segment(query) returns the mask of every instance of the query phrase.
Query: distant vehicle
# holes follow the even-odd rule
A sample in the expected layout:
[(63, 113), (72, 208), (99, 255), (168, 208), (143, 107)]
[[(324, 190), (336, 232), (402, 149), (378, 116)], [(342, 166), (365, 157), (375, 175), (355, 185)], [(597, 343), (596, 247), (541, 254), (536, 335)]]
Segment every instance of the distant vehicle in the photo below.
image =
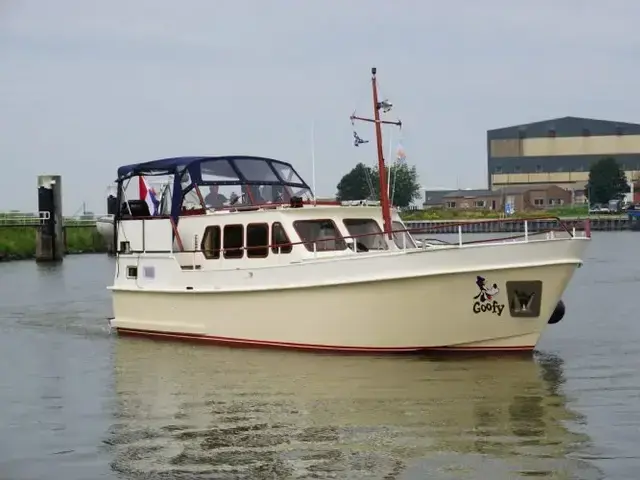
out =
[(589, 210), (589, 214), (608, 214), (610, 213), (610, 209), (608, 207), (601, 204), (594, 204), (590, 206)]
[(603, 204), (597, 203), (590, 206), (589, 210), (589, 214), (603, 215), (604, 214), (616, 214), (620, 213), (624, 210), (623, 206), (623, 202), (619, 200), (610, 200), (607, 204)]

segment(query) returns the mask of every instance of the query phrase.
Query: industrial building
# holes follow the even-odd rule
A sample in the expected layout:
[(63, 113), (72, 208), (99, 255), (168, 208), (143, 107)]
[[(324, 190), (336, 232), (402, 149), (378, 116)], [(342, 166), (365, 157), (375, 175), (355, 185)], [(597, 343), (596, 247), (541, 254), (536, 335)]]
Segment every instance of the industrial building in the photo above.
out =
[(614, 157), (625, 171), (632, 190), (628, 200), (633, 200), (633, 190), (639, 190), (640, 172), (640, 124), (574, 117), (569, 116), (531, 123), (489, 130), (487, 134), (488, 178), (489, 189), (495, 190), (507, 187), (531, 185), (556, 185), (572, 192), (572, 202), (579, 203), (584, 201), (584, 191), (588, 178), (591, 165), (604, 157)]

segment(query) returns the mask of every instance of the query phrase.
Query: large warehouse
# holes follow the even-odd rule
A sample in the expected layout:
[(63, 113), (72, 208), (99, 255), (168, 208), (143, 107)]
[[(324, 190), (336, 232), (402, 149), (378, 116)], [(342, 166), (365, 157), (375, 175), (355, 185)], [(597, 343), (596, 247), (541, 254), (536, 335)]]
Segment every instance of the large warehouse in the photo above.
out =
[(494, 190), (506, 186), (554, 184), (573, 191), (577, 202), (582, 201), (591, 165), (603, 157), (614, 157), (622, 166), (633, 189), (633, 184), (640, 180), (640, 124), (574, 117), (563, 117), (537, 122), (495, 129), (487, 131), (488, 167), (488, 180), (489, 188)]

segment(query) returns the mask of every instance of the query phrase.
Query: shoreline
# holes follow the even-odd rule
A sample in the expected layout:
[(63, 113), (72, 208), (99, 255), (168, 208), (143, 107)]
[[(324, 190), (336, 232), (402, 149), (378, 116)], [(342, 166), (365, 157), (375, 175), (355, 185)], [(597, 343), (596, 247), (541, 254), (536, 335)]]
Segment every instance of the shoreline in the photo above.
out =
[[(36, 235), (37, 229), (33, 227), (4, 227), (0, 226), (0, 263), (22, 260), (34, 260), (36, 255)], [(107, 253), (107, 247), (102, 238), (94, 226), (78, 227), (67, 228), (64, 230), (65, 242), (65, 255), (74, 255), (94, 253)]]

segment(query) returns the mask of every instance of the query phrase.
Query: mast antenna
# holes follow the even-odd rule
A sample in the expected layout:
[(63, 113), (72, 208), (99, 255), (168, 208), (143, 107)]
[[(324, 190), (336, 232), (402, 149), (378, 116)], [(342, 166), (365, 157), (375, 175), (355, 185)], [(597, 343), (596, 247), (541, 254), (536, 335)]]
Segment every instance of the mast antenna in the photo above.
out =
[(315, 156), (315, 120), (312, 121), (311, 138), (311, 151), (312, 173), (312, 198), (313, 204), (315, 207), (316, 203), (316, 179)]
[[(383, 142), (381, 128), (382, 124), (394, 125), (401, 128), (403, 123), (399, 120), (395, 121), (380, 120), (380, 110), (387, 114), (392, 108), (392, 104), (386, 99), (380, 102), (378, 98), (377, 78), (376, 77), (377, 70), (374, 66), (371, 70), (371, 79), (374, 113), (374, 119), (356, 116), (354, 112), (350, 118), (353, 125), (356, 120), (372, 123), (375, 125), (376, 141), (378, 162), (380, 201), (382, 210), (384, 233), (387, 233), (389, 240), (393, 239), (391, 223), (391, 212), (385, 162), (383, 151)], [(354, 130), (354, 144), (356, 147), (366, 142), (359, 138)]]

